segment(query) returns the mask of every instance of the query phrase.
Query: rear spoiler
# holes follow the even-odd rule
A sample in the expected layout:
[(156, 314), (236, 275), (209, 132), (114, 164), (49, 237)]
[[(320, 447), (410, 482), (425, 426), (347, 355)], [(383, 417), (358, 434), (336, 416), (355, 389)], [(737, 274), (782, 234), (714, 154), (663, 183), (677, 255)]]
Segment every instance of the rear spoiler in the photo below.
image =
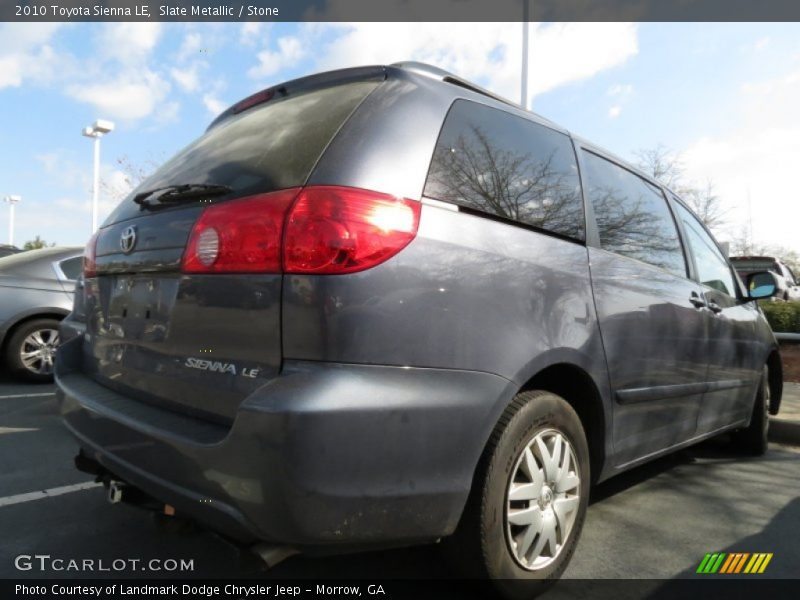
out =
[(367, 66), (335, 70), (304, 77), (266, 88), (239, 101), (217, 116), (205, 130), (208, 131), (235, 115), (275, 98), (280, 98), (299, 93), (329, 87), (333, 85), (359, 81), (384, 81), (387, 76), (387, 69), (383, 66)]

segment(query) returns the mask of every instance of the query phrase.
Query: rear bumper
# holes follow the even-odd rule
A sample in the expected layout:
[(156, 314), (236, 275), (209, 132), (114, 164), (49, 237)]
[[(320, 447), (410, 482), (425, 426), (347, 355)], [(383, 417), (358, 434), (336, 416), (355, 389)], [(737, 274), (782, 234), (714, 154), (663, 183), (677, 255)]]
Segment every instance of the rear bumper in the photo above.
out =
[(80, 334), (61, 347), (55, 375), (63, 419), (86, 455), (123, 480), (218, 531), (244, 542), (262, 540), (308, 549), (335, 546), (369, 547), (432, 540), (451, 533), (459, 520), (481, 451), (499, 415), (515, 391), (512, 383), (496, 375), (467, 371), (286, 361), (282, 374), (244, 400), (230, 428), (140, 403), (101, 386), (80, 372), (82, 338)]

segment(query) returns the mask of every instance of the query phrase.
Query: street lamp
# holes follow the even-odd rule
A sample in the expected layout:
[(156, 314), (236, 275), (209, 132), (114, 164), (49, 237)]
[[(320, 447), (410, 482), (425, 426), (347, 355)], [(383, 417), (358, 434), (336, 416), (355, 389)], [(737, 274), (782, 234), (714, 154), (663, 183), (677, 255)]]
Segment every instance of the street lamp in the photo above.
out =
[(92, 234), (97, 230), (98, 205), (100, 154), (100, 138), (114, 130), (114, 123), (106, 120), (97, 119), (92, 126), (85, 127), (82, 131), (82, 135), (94, 139), (94, 156), (93, 179), (92, 204)]
[(9, 245), (14, 246), (14, 227), (15, 205), (16, 204), (21, 201), (21, 197), (18, 195), (5, 196), (4, 200), (9, 204), (9, 222), (8, 231)]

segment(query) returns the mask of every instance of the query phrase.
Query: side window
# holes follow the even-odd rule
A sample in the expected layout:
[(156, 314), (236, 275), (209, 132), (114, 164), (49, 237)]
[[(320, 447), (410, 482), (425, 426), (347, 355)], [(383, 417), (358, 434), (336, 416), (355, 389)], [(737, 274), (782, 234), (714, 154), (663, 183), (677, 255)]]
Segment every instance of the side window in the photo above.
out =
[(793, 273), (790, 268), (786, 265), (782, 263), (782, 272), (784, 276), (787, 280), (790, 285), (794, 285), (796, 280)]
[(503, 111), (465, 100), (457, 100), (450, 109), (436, 146), (424, 192), (426, 196), (516, 221), (580, 240), (585, 239), (584, 213), (575, 153), (571, 141), (566, 135)]
[(595, 215), (602, 248), (664, 269), (677, 275), (687, 277), (686, 265), (675, 223), (663, 194), (656, 188), (638, 176), (595, 154), (583, 150), (587, 194)]
[(62, 273), (70, 280), (77, 280), (82, 270), (82, 257), (76, 257), (70, 259), (64, 260), (59, 263)]
[(694, 256), (700, 282), (706, 286), (734, 297), (736, 296), (736, 284), (732, 273), (726, 260), (713, 240), (694, 216), (679, 203), (675, 202), (678, 215), (682, 221), (687, 235), (689, 245)]

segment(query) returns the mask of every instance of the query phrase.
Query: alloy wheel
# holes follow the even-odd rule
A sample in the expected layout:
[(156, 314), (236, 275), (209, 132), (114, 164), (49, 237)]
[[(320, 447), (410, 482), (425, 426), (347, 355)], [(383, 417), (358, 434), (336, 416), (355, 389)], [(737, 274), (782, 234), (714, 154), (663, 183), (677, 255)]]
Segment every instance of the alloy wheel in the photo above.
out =
[(59, 334), (57, 330), (53, 329), (39, 329), (32, 332), (24, 339), (20, 348), (20, 359), (24, 367), (32, 373), (40, 375), (47, 375), (52, 374), (54, 365), (55, 354), (59, 343)]

